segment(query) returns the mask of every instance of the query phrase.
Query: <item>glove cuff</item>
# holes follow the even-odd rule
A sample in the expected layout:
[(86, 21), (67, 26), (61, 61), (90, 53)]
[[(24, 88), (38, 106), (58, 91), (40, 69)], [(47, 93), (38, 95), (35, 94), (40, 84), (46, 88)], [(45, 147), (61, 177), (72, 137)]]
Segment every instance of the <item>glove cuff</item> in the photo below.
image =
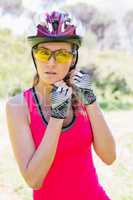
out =
[(82, 102), (86, 105), (87, 105), (91, 104), (96, 101), (96, 95), (94, 94), (92, 89), (80, 89), (82, 90), (81, 93)]

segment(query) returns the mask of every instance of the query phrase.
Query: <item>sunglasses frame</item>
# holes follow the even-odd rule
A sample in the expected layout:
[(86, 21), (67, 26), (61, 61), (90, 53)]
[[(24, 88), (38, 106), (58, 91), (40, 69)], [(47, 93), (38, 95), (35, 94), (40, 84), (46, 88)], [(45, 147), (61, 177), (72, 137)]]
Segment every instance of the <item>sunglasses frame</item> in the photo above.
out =
[(34, 52), (39, 49), (45, 49), (49, 51), (50, 51), (50, 55), (48, 59), (48, 62), (53, 55), (54, 58), (56, 62), (56, 60), (55, 53), (59, 51), (64, 50), (69, 53), (74, 57), (76, 55), (76, 51), (75, 50), (69, 51), (65, 49), (58, 49), (54, 51), (51, 51), (50, 49), (43, 47), (39, 47), (35, 46), (33, 49), (33, 53)]

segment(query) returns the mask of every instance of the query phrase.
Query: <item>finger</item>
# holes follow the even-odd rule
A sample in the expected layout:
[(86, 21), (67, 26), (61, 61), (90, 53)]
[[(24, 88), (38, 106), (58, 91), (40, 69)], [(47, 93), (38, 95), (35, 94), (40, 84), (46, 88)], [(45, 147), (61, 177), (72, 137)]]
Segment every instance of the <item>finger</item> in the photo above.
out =
[(55, 87), (57, 91), (60, 92), (65, 89), (61, 89), (64, 88), (68, 87), (64, 81), (62, 80), (60, 81), (56, 81), (58, 82), (54, 83), (54, 89)]
[(70, 73), (70, 77), (77, 74), (78, 72), (79, 74), (79, 70), (74, 70), (74, 71)]
[(67, 91), (67, 96), (71, 96), (72, 94), (72, 88), (70, 86)]
[(90, 70), (86, 67), (82, 67), (80, 70), (80, 72), (84, 74), (85, 73), (90, 73)]
[(74, 73), (75, 69), (74, 69), (70, 71), (69, 72), (69, 76), (70, 76)]
[(72, 74), (79, 71), (78, 69), (74, 69), (70, 71), (70, 74)]
[(80, 82), (76, 80), (74, 80), (72, 86), (73, 88), (78, 87), (80, 86)]
[(71, 80), (72, 84), (75, 80), (79, 82), (81, 81), (81, 78), (77, 77), (76, 77), (75, 76), (71, 78)]
[(65, 97), (67, 94), (69, 89), (67, 88), (65, 92)]
[(53, 84), (58, 87), (64, 85), (66, 83), (62, 80), (58, 81)]
[(57, 92), (60, 92), (61, 93), (66, 90), (67, 87), (61, 87), (63, 86), (57, 88)]
[(80, 78), (80, 80), (83, 76), (83, 75), (79, 73), (76, 73), (70, 77), (72, 78), (76, 77), (74, 78)]
[(74, 75), (81, 76), (82, 78), (83, 75), (84, 74), (79, 71), (75, 71), (74, 74)]
[(88, 73), (81, 71), (81, 73), (82, 73), (84, 77), (86, 77), (90, 79), (92, 79), (92, 73), (89, 71)]

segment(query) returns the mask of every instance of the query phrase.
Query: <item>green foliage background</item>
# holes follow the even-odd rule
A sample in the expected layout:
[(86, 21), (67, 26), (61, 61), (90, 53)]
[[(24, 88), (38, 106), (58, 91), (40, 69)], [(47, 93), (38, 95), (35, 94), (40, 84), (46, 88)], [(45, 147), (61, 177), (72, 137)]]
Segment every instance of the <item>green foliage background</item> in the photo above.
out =
[(26, 37), (19, 36), (17, 37), (13, 35), (12, 34), (9, 30), (5, 29), (0, 31), (0, 63), (0, 91), (0, 97), (6, 97), (14, 94), (20, 91), (24, 88), (29, 86), (31, 83), (33, 75), (35, 72), (33, 67), (32, 66), (32, 61), (30, 53), (30, 48), (27, 43), (26, 41)]
[[(80, 48), (79, 57), (78, 67), (87, 66), (93, 71), (93, 86), (100, 104), (103, 108), (108, 110), (117, 109), (127, 109), (133, 107), (132, 99), (133, 95), (133, 61), (132, 54), (125, 52), (113, 50), (109, 50), (95, 51), (94, 47), (97, 43), (96, 38), (88, 32), (84, 40), (83, 46)], [(0, 31), (0, 97), (4, 98), (15, 94), (21, 91), (25, 88), (31, 86), (35, 70), (30, 51), (31, 50), (26, 40), (26, 36), (14, 36), (9, 30), (5, 29)], [(86, 44), (91, 43), (92, 40), (92, 47), (90, 50)]]

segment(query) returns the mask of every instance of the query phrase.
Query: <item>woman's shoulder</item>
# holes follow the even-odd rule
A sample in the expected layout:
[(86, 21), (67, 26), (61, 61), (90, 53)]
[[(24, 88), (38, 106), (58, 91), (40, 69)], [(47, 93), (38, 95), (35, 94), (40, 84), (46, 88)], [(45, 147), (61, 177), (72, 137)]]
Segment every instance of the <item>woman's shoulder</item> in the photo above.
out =
[(23, 106), (25, 103), (23, 95), (23, 92), (19, 93), (14, 96), (9, 97), (6, 102), (7, 105), (12, 107), (13, 106)]
[(25, 93), (29, 93), (29, 90), (32, 88), (27, 88), (23, 90), (19, 93), (18, 93), (15, 95), (8, 98), (6, 104), (7, 104), (12, 107), (13, 106), (15, 105), (17, 108), (17, 106), (21, 107), (19, 106), (26, 107), (27, 105), (27, 103), (25, 97)]
[(31, 89), (29, 87), (27, 90), (27, 88), (23, 90), (19, 93), (14, 96), (13, 96), (8, 99), (7, 98), (6, 105), (6, 110), (7, 114), (9, 113), (10, 115), (10, 113), (14, 115), (20, 117), (18, 116), (23, 116), (25, 119), (25, 117), (27, 118), (29, 123), (30, 123), (30, 115), (29, 110), (28, 103), (25, 97), (25, 92), (28, 93), (30, 92), (27, 92)]
[(21, 93), (15, 94), (17, 95), (10, 97), (11, 98), (7, 99), (6, 104), (6, 110), (8, 110), (8, 112), (18, 113), (19, 115), (22, 114), (28, 114), (28, 108), (23, 94), (23, 90)]

